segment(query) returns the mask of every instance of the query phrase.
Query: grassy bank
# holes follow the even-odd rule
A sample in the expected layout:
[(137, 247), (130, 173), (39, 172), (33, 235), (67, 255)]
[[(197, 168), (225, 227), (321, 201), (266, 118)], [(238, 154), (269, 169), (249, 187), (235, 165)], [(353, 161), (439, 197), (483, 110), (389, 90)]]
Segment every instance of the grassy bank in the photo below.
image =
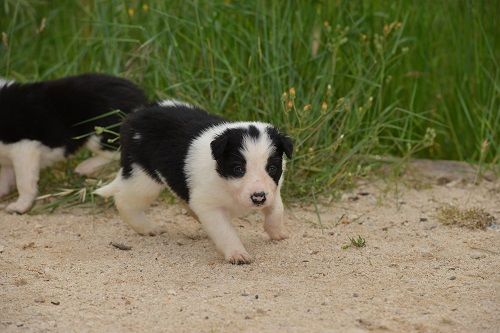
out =
[(500, 102), (500, 35), (498, 1), (387, 1), (377, 0), (355, 1), (116, 1), (50, 1), (4, 0), (0, 13), (0, 30), (4, 39), (0, 49), (0, 76), (22, 81), (51, 78), (91, 71), (107, 72), (127, 77), (142, 85), (152, 98), (175, 97), (195, 103), (233, 119), (253, 119), (273, 122), (288, 132), (296, 141), (296, 154), (291, 164), (287, 189), (301, 195), (328, 191), (369, 170), (379, 155), (411, 156), (465, 160), (491, 164), (499, 162)]

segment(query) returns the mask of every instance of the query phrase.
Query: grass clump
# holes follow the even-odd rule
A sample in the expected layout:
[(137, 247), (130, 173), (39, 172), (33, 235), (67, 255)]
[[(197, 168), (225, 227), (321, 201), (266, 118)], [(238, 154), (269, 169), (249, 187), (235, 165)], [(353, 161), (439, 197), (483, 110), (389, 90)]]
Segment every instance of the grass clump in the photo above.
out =
[(357, 238), (351, 238), (349, 237), (352, 247), (353, 246), (360, 248), (360, 247), (364, 247), (366, 246), (366, 242), (364, 238), (359, 235), (358, 236)]
[(350, 243), (348, 244), (346, 244), (341, 247), (342, 249), (346, 249), (350, 247), (354, 247), (361, 248), (366, 246), (366, 240), (362, 237), (359, 234), (358, 237), (349, 237)]
[(472, 208), (462, 209), (455, 206), (447, 205), (439, 209), (437, 217), (439, 222), (445, 225), (452, 225), (454, 226), (465, 227), (469, 229), (479, 229), (483, 230), (495, 223), (496, 218), (481, 208), (474, 207)]

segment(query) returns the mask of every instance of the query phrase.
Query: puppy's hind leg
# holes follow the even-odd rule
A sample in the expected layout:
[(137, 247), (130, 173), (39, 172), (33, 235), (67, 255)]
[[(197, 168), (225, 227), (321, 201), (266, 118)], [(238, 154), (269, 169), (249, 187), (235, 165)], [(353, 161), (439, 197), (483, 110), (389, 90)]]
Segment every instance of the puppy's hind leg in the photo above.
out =
[(150, 221), (146, 216), (145, 211), (158, 196), (163, 187), (148, 176), (142, 170), (135, 170), (131, 177), (127, 179), (119, 179), (117, 185), (117, 191), (114, 197), (116, 206), (122, 219), (134, 229), (138, 233), (142, 235), (146, 235), (155, 236), (167, 231), (160, 225)]
[(35, 201), (38, 190), (37, 184), (39, 178), (40, 166), (41, 152), (39, 144), (37, 142), (29, 141), (23, 141), (16, 144), (16, 147), (12, 149), (11, 154), (12, 164), (13, 164), (19, 197), (16, 202), (10, 204), (6, 207), (6, 211), (10, 213), (24, 213), (28, 211)]
[(16, 183), (15, 179), (15, 175), (13, 167), (9, 165), (2, 165), (4, 166), (0, 166), (0, 198), (1, 198), (5, 195), (9, 194)]
[(97, 136), (92, 136), (89, 140), (86, 146), (93, 152), (95, 156), (89, 158), (83, 161), (75, 168), (75, 172), (81, 175), (88, 176), (92, 174), (98, 170), (105, 165), (119, 158), (119, 153), (116, 151), (108, 150), (104, 150), (102, 144)]
[(98, 155), (87, 159), (83, 161), (75, 168), (75, 172), (83, 176), (88, 176), (92, 174), (105, 165), (111, 162), (113, 160), (109, 158), (104, 156)]

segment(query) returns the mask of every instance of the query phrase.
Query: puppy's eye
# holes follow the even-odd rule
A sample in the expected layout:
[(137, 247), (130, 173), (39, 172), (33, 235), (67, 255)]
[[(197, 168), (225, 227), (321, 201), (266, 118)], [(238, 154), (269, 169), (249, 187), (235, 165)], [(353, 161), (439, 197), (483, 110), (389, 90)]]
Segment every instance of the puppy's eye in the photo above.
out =
[(245, 171), (243, 167), (241, 165), (237, 165), (233, 167), (233, 172), (237, 175), (243, 175)]
[(276, 166), (275, 165), (272, 165), (268, 166), (267, 170), (270, 175), (273, 175), (277, 173), (277, 171), (278, 171)]

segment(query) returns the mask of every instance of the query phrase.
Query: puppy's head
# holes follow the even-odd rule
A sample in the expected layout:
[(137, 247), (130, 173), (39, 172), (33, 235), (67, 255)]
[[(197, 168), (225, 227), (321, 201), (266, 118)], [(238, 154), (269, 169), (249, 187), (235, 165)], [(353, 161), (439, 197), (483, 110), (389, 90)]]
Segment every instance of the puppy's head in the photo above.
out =
[(272, 126), (257, 126), (250, 124), (245, 126), (234, 128), (229, 128), (215, 138), (211, 143), (212, 156), (216, 162), (216, 169), (219, 176), (227, 180), (228, 188), (234, 198), (243, 206), (249, 208), (263, 208), (273, 204), (284, 169), (283, 154), (289, 158), (292, 156), (293, 146), (291, 139), (281, 133)]

